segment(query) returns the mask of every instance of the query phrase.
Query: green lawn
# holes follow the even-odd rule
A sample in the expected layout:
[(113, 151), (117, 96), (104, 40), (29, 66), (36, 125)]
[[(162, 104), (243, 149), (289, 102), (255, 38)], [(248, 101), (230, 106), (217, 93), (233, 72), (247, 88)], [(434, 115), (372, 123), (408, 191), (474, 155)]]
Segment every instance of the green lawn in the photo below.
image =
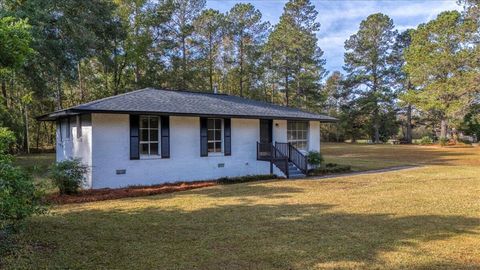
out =
[(324, 144), (322, 148), (327, 161), (353, 165), (356, 170), (417, 164), (419, 168), (378, 174), (360, 175), (319, 180), (271, 181), (220, 186), (170, 194), (54, 207), (49, 215), (32, 218), (23, 233), (18, 236), (20, 249), (3, 259), (5, 269), (46, 269), (253, 269), (480, 269), (480, 148), (454, 148), (442, 149), (433, 147)]
[(43, 188), (47, 193), (57, 192), (58, 190), (52, 183), (48, 178), (48, 170), (51, 165), (55, 160), (55, 153), (43, 153), (41, 154), (19, 155), (15, 156), (15, 164), (24, 168), (33, 175), (35, 179), (37, 184)]
[(55, 154), (53, 153), (43, 153), (41, 154), (19, 155), (15, 156), (15, 165), (21, 166), (33, 173), (43, 175), (47, 170), (50, 165), (54, 162), (55, 158)]

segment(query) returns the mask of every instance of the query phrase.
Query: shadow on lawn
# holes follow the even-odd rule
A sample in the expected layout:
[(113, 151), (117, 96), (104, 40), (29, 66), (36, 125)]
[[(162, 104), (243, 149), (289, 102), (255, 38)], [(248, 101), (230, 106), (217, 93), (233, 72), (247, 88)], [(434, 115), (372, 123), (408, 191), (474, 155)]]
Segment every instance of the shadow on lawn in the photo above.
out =
[[(334, 205), (315, 204), (249, 205), (245, 204), (221, 205), (189, 211), (174, 208), (168, 209), (153, 207), (140, 210), (114, 211), (87, 210), (55, 216), (38, 218), (30, 228), (28, 233), (34, 235), (35, 241), (41, 242), (53, 235), (55, 250), (40, 252), (34, 255), (48, 263), (57, 262), (56, 267), (105, 268), (207, 269), (303, 269), (325, 264), (346, 268), (345, 262), (366, 266), (383, 264), (378, 254), (403, 248), (413, 248), (410, 252), (419, 252), (414, 249), (417, 243), (444, 239), (463, 234), (475, 234), (480, 225), (480, 219), (458, 216), (423, 215), (416, 216), (398, 217), (386, 214), (362, 214), (343, 212), (333, 212)], [(410, 268), (427, 269), (432, 266), (405, 265)], [(442, 268), (441, 263), (435, 268)]]

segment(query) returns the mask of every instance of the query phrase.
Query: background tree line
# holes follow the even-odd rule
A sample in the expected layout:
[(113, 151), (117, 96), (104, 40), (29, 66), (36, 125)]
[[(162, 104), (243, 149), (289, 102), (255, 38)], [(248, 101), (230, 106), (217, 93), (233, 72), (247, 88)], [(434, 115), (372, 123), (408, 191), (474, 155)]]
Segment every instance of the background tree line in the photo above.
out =
[(432, 21), (402, 33), (396, 31), (392, 20), (384, 14), (373, 14), (362, 22), (358, 31), (345, 42), (345, 72), (332, 71), (328, 79), (322, 50), (317, 44), (317, 35), (321, 27), (316, 21), (318, 14), (310, 0), (291, 0), (287, 2), (278, 23), (273, 25), (263, 19), (260, 11), (251, 4), (239, 3), (225, 13), (206, 8), (206, 0), (84, 0), (2, 0), (0, 4), (0, 73), (1, 87), (0, 124), (13, 130), (22, 149), (50, 146), (54, 144), (54, 124), (34, 121), (34, 116), (97, 99), (146, 87), (212, 92), (215, 87), (221, 92), (304, 109), (315, 112), (326, 112), (340, 119), (340, 124), (324, 126), (327, 139), (336, 140), (369, 138), (377, 142), (390, 138), (404, 128), (405, 137), (411, 139), (414, 126), (438, 127), (455, 126), (478, 131), (478, 32), (478, 6), (476, 1), (460, 1), (465, 7), (465, 12), (444, 12)]
[(339, 126), (327, 126), (324, 131), (331, 140), (346, 140), (369, 139), (373, 142), (382, 142), (395, 137), (411, 143), (415, 131), (417, 138), (426, 135), (440, 139), (448, 136), (449, 127), (480, 138), (480, 114), (479, 25), (479, 0), (466, 0), (458, 2), (464, 6), (464, 12), (450, 11), (443, 12), (431, 21), (399, 33), (395, 28), (392, 19), (383, 14), (372, 14), (361, 22), (358, 32), (350, 37), (345, 43), (345, 74), (334, 72), (327, 78), (324, 89), (328, 96), (326, 106), (330, 114), (341, 119)]

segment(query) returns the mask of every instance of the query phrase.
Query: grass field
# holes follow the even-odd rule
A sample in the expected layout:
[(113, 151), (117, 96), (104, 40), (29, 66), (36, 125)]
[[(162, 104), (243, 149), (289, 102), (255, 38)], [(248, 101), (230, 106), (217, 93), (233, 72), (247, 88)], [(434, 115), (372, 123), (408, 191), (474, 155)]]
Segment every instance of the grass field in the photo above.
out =
[(360, 175), (319, 180), (273, 181), (218, 186), (196, 190), (162, 195), (54, 207), (49, 215), (32, 218), (23, 233), (18, 236), (19, 249), (5, 258), (2, 265), (7, 269), (43, 269), (47, 268), (70, 269), (389, 269), (480, 269), (480, 148), (454, 148), (442, 149), (433, 147), (324, 144), (322, 148), (327, 161), (352, 165), (356, 171), (403, 165), (417, 165), (419, 168), (378, 174)]

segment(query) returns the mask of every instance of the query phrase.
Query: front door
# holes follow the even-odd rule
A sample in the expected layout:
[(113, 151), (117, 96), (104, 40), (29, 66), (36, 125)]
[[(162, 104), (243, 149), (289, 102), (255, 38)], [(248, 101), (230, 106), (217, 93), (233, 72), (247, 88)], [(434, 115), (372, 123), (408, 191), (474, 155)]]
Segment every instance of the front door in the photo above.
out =
[(273, 140), (272, 139), (273, 120), (269, 119), (261, 119), (260, 122), (260, 143), (272, 143)]

